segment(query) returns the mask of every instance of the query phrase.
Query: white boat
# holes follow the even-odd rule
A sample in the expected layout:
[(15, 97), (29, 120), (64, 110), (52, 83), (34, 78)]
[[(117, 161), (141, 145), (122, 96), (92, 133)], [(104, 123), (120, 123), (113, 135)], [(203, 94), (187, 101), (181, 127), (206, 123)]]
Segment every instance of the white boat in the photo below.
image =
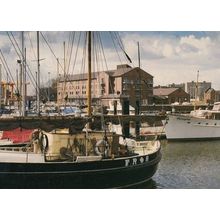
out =
[(167, 120), (164, 120), (163, 122), (165, 126), (165, 130), (166, 136), (168, 140), (187, 140), (216, 139), (220, 139), (220, 102), (215, 102), (212, 110), (200, 110), (202, 109), (192, 111), (190, 114), (185, 115), (175, 114), (169, 114)]

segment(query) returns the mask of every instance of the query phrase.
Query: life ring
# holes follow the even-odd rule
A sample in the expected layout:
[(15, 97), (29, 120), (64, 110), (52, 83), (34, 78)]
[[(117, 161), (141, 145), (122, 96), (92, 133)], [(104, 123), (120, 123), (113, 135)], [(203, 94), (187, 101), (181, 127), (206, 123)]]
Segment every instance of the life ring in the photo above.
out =
[(103, 139), (98, 141), (97, 141), (94, 148), (95, 154), (100, 156), (101, 155), (107, 156), (108, 155), (109, 145), (107, 141)]
[(47, 152), (49, 144), (48, 138), (46, 134), (42, 134), (39, 140), (42, 153), (43, 152)]

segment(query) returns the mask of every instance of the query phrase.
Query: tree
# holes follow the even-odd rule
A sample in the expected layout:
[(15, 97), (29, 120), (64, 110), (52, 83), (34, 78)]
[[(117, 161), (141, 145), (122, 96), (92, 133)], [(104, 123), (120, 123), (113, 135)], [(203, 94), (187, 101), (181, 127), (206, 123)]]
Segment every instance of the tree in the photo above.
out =
[[(46, 86), (40, 88), (40, 100), (44, 102), (48, 101), (48, 97), (50, 101), (57, 101), (57, 85), (58, 79), (51, 79), (51, 83), (50, 87)], [(47, 96), (49, 95), (50, 97)]]

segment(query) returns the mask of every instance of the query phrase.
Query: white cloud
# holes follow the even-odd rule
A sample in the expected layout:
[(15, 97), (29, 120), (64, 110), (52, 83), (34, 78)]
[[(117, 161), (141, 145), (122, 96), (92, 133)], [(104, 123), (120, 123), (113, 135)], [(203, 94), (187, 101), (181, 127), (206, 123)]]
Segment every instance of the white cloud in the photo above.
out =
[[(155, 85), (158, 84), (162, 85), (174, 82), (177, 83), (191, 81), (196, 79), (197, 70), (200, 70), (200, 79), (213, 82), (213, 88), (220, 89), (220, 83), (218, 79), (220, 74), (220, 32), (209, 32), (202, 34), (187, 33), (163, 32), (126, 32), (122, 34), (122, 38), (126, 51), (131, 58), (134, 66), (137, 66), (137, 43), (139, 40), (141, 51), (141, 65), (144, 70), (152, 74), (154, 78)], [(47, 83), (48, 79), (48, 72), (51, 72), (51, 78), (57, 76), (57, 64), (56, 60), (43, 39), (41, 35), (40, 53), (40, 57), (46, 59), (41, 62), (42, 83)], [(69, 32), (43, 32), (55, 54), (59, 59), (61, 64), (60, 71), (62, 74), (63, 62), (63, 41), (66, 41), (66, 51), (70, 52), (70, 48), (68, 49)], [(14, 77), (18, 66), (16, 62), (18, 57), (5, 31), (0, 33), (0, 47), (4, 54), (10, 69)], [(37, 69), (36, 57), (36, 32), (29, 32), (25, 34), (28, 64), (34, 76)], [(104, 50), (107, 63), (108, 69), (114, 69), (116, 65), (125, 62), (124, 54), (116, 52), (112, 43), (108, 43), (108, 47)], [(81, 45), (78, 50), (78, 56), (76, 60), (76, 66), (73, 73), (80, 73), (82, 69), (82, 62), (83, 49)], [(69, 69), (71, 73), (77, 46), (77, 38), (73, 47), (72, 59)], [(106, 69), (106, 63), (99, 49), (99, 55), (102, 61), (99, 66), (99, 69)], [(18, 44), (20, 44), (20, 32), (13, 32)], [(84, 72), (88, 69), (85, 64)], [(33, 85), (31, 90), (35, 91)], [(109, 42), (112, 38), (109, 36)]]
[(135, 44), (133, 39), (140, 42), (141, 46), (141, 52), (142, 56), (141, 58), (142, 68), (151, 73), (154, 77), (155, 84), (163, 85), (174, 82), (177, 83), (191, 81), (196, 79), (197, 70), (200, 70), (200, 80), (211, 81), (216, 89), (220, 89), (219, 74), (220, 76), (220, 36), (219, 32), (208, 32), (200, 35), (198, 34), (184, 33), (184, 35), (175, 36), (175, 32), (167, 34), (165, 33), (127, 34), (124, 38), (126, 47), (137, 64), (137, 47)]

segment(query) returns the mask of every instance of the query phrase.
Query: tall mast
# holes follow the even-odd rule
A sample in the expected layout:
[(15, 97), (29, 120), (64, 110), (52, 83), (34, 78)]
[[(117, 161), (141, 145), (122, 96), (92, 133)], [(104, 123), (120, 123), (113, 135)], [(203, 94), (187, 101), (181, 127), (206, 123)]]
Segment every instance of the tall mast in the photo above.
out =
[(40, 115), (40, 61), (39, 46), (39, 31), (37, 31), (37, 71), (38, 69), (37, 74), (38, 72), (37, 77), (37, 114)]
[(2, 64), (0, 64), (0, 108), (1, 110), (1, 106), (2, 94)]
[(139, 42), (137, 42), (138, 48), (138, 66), (140, 69), (140, 51)]
[(65, 41), (63, 42), (64, 52), (64, 77), (65, 79), (66, 71), (66, 63), (65, 60), (66, 62), (66, 58), (65, 45)]
[(22, 100), (22, 60), (20, 60), (18, 61), (20, 69), (19, 72), (19, 103), (18, 101), (19, 107), (19, 113), (21, 117), (22, 115), (22, 102), (21, 104)]
[(195, 91), (195, 97), (194, 106), (194, 110), (196, 110), (197, 101), (198, 97), (198, 85), (199, 73), (199, 69), (197, 72), (197, 77)]
[(89, 118), (91, 115), (91, 31), (88, 31), (88, 78), (87, 93), (87, 111)]
[(59, 58), (57, 58), (57, 80), (59, 77)]
[(25, 55), (24, 40), (24, 32), (23, 30), (21, 34), (22, 34), (21, 38), (22, 36), (22, 112), (21, 110), (22, 116), (25, 116), (25, 86), (26, 82), (25, 81)]
[(18, 69), (16, 69), (16, 81), (17, 93), (19, 89), (19, 82), (18, 73)]
[(66, 103), (68, 95), (66, 97), (66, 53), (65, 49), (66, 51), (65, 46), (65, 41), (63, 42), (64, 52), (64, 82), (63, 93), (62, 97), (63, 96), (65, 105), (66, 107)]
[[(36, 96), (36, 100), (37, 102), (38, 90), (38, 73), (36, 70), (35, 75), (35, 90)], [(36, 111), (38, 108), (38, 103), (36, 103)]]
[[(26, 107), (27, 95), (27, 70), (26, 65), (27, 67), (26, 62), (27, 58), (26, 57), (26, 48), (25, 46), (24, 53), (24, 58), (25, 62), (24, 69), (24, 102)], [(26, 108), (24, 109), (26, 110)], [(26, 111), (25, 112), (26, 115)]]

